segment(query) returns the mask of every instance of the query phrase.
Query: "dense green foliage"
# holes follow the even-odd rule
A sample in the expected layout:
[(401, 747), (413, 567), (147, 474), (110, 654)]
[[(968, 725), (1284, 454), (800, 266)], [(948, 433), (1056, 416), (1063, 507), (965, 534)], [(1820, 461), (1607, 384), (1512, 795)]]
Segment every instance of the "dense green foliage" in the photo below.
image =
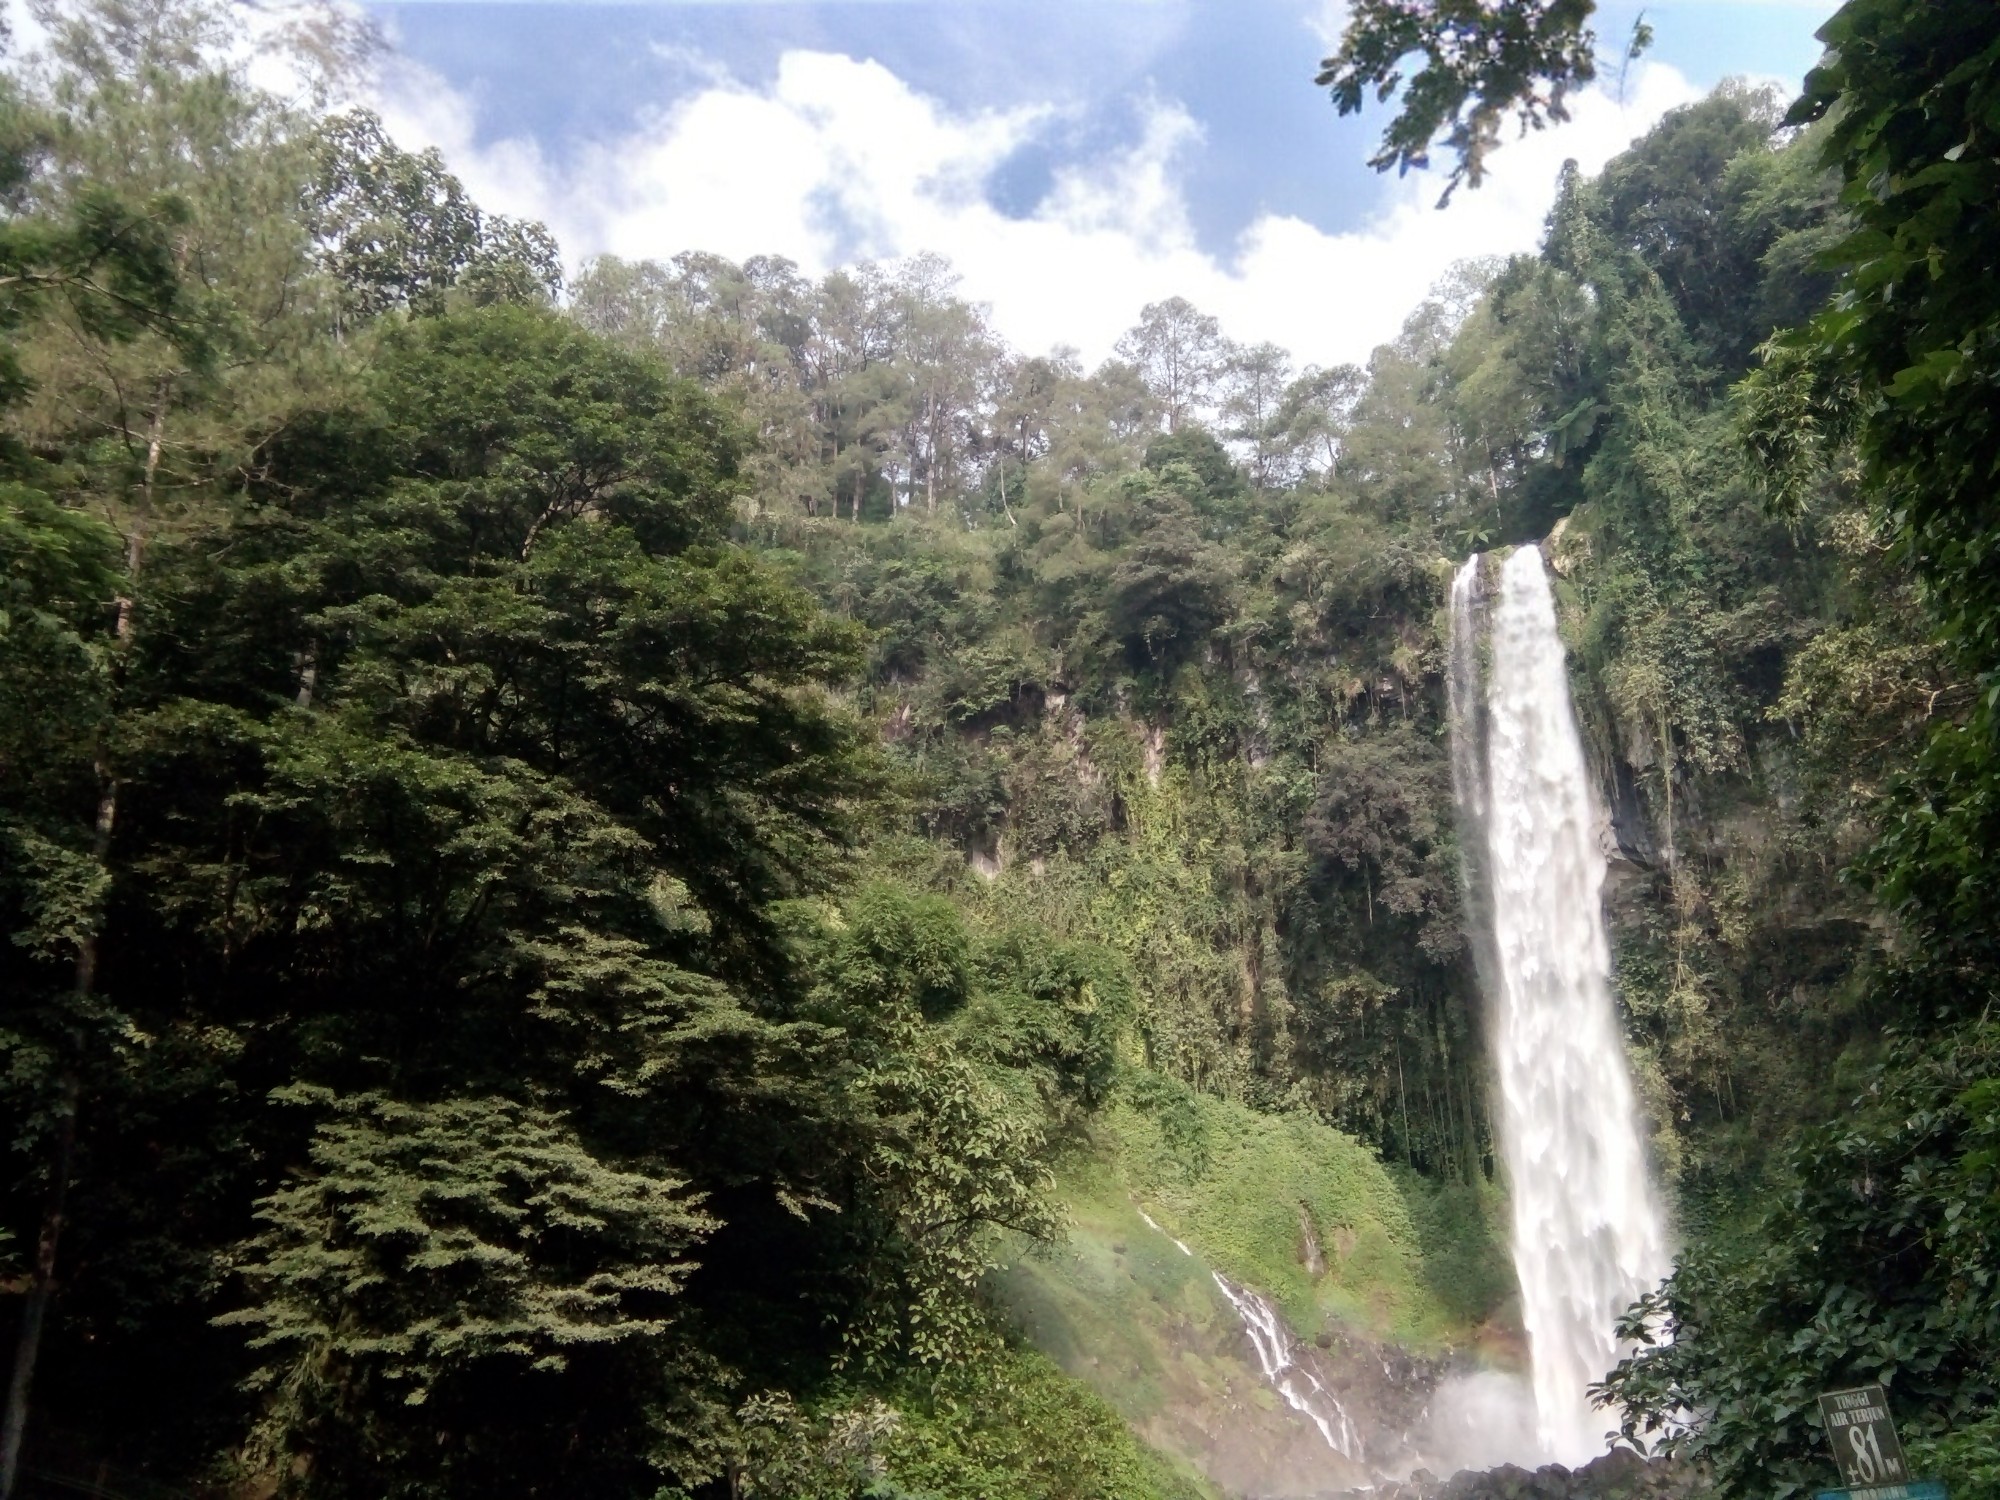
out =
[(2000, 432), (1995, 429), (1993, 383), (2000, 375), (2000, 299), (1990, 282), (2000, 227), (1994, 195), (2000, 180), (1999, 19), (1978, 5), (1917, 6), (1878, 2), (1847, 5), (1825, 29), (1831, 60), (1809, 78), (1800, 118), (1831, 115), (1824, 155), (1841, 173), (1854, 228), (1835, 253), (1848, 268), (1840, 301), (1798, 332), (1784, 353), (1817, 357), (1816, 383), (1845, 388), (1864, 481), (1925, 593), (1943, 635), (1976, 688), (1971, 717), (1935, 732), (1876, 859), (1888, 895), (1929, 942), (1988, 976), (1996, 963), (1990, 917), (2000, 898), (2000, 660), (2000, 521), (1994, 496), (2000, 469)]
[[(1004, 1364), (977, 1286), (1003, 1234), (1049, 1235), (1048, 1155), (1067, 1115), (1104, 1099), (1130, 1008), (1124, 971), (1091, 948), (972, 937), (951, 905), (854, 881), (854, 849), (891, 787), (881, 756), (843, 699), (866, 639), (728, 536), (744, 484), (738, 419), (652, 356), (616, 348), (551, 310), (537, 233), (482, 223), (434, 158), (405, 158), (364, 124), (294, 115), (213, 60), (221, 19), (191, 8), (114, 6), (56, 17), (54, 54), (11, 106), (41, 153), (14, 157), (5, 617), (0, 617), (0, 783), (10, 1247), (30, 1246), (15, 1369), (33, 1376), (45, 1452), (72, 1438), (127, 1466), (319, 1495), (771, 1489), (757, 1412), (795, 1389), (837, 1423), (829, 1381), (865, 1379), (909, 1405), (908, 1465), (934, 1493), (991, 1493), (979, 1465), (1112, 1475), (1073, 1493), (1133, 1493), (1146, 1463), (1116, 1428), (1071, 1416), (1032, 1361)], [(381, 242), (372, 226), (412, 197), (442, 201), (437, 243)]]
[(1820, 1457), (1816, 1397), (1825, 1390), (1881, 1381), (1891, 1388), (1922, 1474), (1941, 1464), (1955, 1494), (1990, 1495), (1997, 1386), (1992, 1352), (2000, 1338), (2000, 1201), (1994, 1172), (2000, 1161), (2000, 1039), (1990, 1023), (1924, 1046), (1906, 1042), (1893, 1050), (1844, 1119), (1810, 1127), (1788, 1151), (1788, 1190), (1734, 1251), (1700, 1246), (1684, 1257), (1673, 1281), (1636, 1311), (1632, 1334), (1647, 1338), (1646, 1319), (1670, 1319), (1674, 1338), (1622, 1367), (1613, 1383), (1635, 1439), (1668, 1413), (1676, 1449), (1707, 1460), (1725, 1491), (1790, 1493), (1804, 1487), (1801, 1460)]
[(1787, 701), (1845, 706), (1840, 717), (1891, 719), (1900, 698), (1922, 748), (1896, 756), (1876, 839), (1854, 871), (1896, 914), (1908, 938), (1897, 958), (1866, 979), (1863, 995), (1881, 1018), (1903, 1031), (1841, 1122), (1805, 1131), (1775, 1173), (1788, 1196), (1741, 1241), (1697, 1249), (1658, 1299), (1677, 1332), (1620, 1367), (1607, 1387), (1637, 1424), (1657, 1426), (1670, 1447), (1708, 1457), (1725, 1483), (1802, 1485), (1823, 1463), (1811, 1393), (1858, 1380), (1882, 1381), (1901, 1420), (1925, 1437), (1915, 1456), (1965, 1495), (1995, 1494), (1996, 1367), (2000, 1367), (2000, 1293), (1993, 1278), (1996, 1217), (1993, 1004), (2000, 980), (1993, 940), (2000, 771), (2000, 600), (1995, 584), (1994, 480), (2000, 472), (1991, 408), (1996, 373), (1994, 65), (2000, 54), (2000, 21), (1990, 7), (1853, 0), (1821, 32), (1830, 49), (1793, 116), (1825, 120), (1814, 155), (1840, 176), (1846, 233), (1828, 258), (1845, 269), (1838, 297), (1774, 345), (1746, 389), (1747, 425), (1774, 509), (1807, 526), (1850, 484), (1866, 498), (1868, 527), (1915, 583), (1935, 645), (1908, 641), (1888, 651), (1875, 625), (1808, 653)]

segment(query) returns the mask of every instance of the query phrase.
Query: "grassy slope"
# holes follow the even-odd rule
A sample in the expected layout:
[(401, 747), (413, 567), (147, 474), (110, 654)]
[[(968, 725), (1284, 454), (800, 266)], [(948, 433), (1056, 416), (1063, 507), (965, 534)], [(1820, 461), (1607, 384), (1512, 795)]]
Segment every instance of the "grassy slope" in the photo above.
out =
[[(1067, 1246), (1021, 1257), (998, 1280), (999, 1295), (1030, 1340), (1109, 1403), (1153, 1447), (1194, 1466), (1231, 1493), (1301, 1494), (1359, 1481), (1271, 1391), (1211, 1270), (1266, 1293), (1304, 1337), (1329, 1332), (1344, 1344), (1391, 1343), (1429, 1355), (1473, 1349), (1504, 1362), (1510, 1340), (1495, 1327), (1510, 1287), (1495, 1193), (1443, 1189), (1385, 1166), (1367, 1147), (1307, 1116), (1266, 1116), (1231, 1102), (1144, 1083), (1101, 1116), (1092, 1146), (1071, 1159), (1061, 1184), (1073, 1221)], [(1307, 1270), (1305, 1223), (1309, 1220), (1326, 1262), (1318, 1277)]]
[(879, 1456), (894, 1485), (874, 1487), (868, 1493), (907, 1500), (1215, 1500), (1217, 1493), (1187, 1462), (1143, 1445), (1109, 1405), (1089, 1391), (1081, 1391), (1041, 1353), (1014, 1348), (995, 1363), (931, 1390), (914, 1390), (899, 1402), (900, 1422)]

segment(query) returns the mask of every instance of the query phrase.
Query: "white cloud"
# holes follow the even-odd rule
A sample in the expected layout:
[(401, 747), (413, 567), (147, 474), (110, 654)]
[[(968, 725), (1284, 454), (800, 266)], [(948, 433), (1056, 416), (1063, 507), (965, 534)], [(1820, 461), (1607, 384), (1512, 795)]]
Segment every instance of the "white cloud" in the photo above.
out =
[(1318, 38), (1328, 55), (1337, 50), (1344, 36), (1350, 15), (1350, 0), (1316, 0), (1305, 16), (1305, 24)]
[(1180, 165), (1200, 126), (1172, 100), (1147, 101), (1142, 136), (1124, 149), (1061, 172), (1039, 206), (1024, 219), (1002, 215), (981, 191), (994, 169), (1062, 114), (1054, 105), (962, 112), (920, 93), (882, 65), (826, 52), (787, 52), (767, 88), (718, 76), (622, 138), (572, 152), (560, 167), (531, 139), (480, 140), (475, 103), (413, 63), (394, 63), (381, 80), (380, 105), (391, 130), (407, 145), (437, 144), (483, 205), (546, 220), (573, 258), (600, 252), (664, 259), (683, 250), (785, 254), (815, 274), (845, 260), (940, 252), (958, 267), (966, 295), (990, 305), (997, 327), (1015, 346), (1035, 351), (1065, 342), (1101, 358), (1146, 302), (1179, 294), (1218, 316), (1235, 339), (1277, 342), (1315, 363), (1365, 359), (1452, 264), (1466, 257), (1529, 250), (1536, 244), (1565, 157), (1593, 172), (1667, 111), (1699, 93), (1675, 69), (1652, 63), (1636, 66), (1619, 102), (1597, 89), (1575, 98), (1571, 123), (1506, 144), (1480, 191), (1461, 191), (1447, 211), (1430, 207), (1442, 185), (1436, 174), (1386, 181), (1360, 229), (1330, 234), (1296, 218), (1268, 215), (1249, 225), (1228, 258), (1205, 253), (1192, 231)]

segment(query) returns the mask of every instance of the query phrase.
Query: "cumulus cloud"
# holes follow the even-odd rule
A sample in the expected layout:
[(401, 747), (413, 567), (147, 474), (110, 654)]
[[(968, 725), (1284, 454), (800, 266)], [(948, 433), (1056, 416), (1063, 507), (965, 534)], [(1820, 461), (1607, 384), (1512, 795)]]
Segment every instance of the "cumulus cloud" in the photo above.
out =
[(1336, 50), (1344, 36), (1350, 13), (1349, 0), (1319, 0), (1306, 12), (1306, 24), (1317, 35), (1329, 55)]
[(1192, 229), (1182, 166), (1201, 126), (1177, 102), (1142, 100), (1142, 129), (1123, 147), (1061, 169), (1033, 211), (1013, 217), (994, 207), (984, 189), (995, 170), (1064, 117), (1055, 103), (959, 110), (919, 91), (879, 63), (804, 49), (784, 54), (769, 84), (755, 87), (718, 72), (620, 138), (566, 150), (559, 163), (540, 142), (483, 131), (476, 102), (410, 61), (395, 61), (382, 73), (378, 103), (391, 130), (408, 146), (435, 144), (488, 208), (546, 220), (573, 258), (598, 253), (664, 259), (684, 250), (787, 255), (812, 274), (854, 261), (940, 252), (957, 266), (965, 295), (990, 306), (996, 327), (1017, 347), (1038, 351), (1062, 342), (1101, 358), (1147, 302), (1178, 294), (1214, 314), (1237, 340), (1278, 342), (1310, 362), (1362, 360), (1458, 260), (1530, 249), (1537, 243), (1564, 159), (1593, 172), (1669, 109), (1699, 96), (1683, 75), (1660, 63), (1636, 66), (1619, 99), (1595, 88), (1575, 98), (1571, 123), (1507, 143), (1483, 187), (1436, 211), (1437, 177), (1385, 179), (1354, 230), (1332, 234), (1298, 218), (1267, 214), (1248, 225), (1228, 255), (1205, 252)]

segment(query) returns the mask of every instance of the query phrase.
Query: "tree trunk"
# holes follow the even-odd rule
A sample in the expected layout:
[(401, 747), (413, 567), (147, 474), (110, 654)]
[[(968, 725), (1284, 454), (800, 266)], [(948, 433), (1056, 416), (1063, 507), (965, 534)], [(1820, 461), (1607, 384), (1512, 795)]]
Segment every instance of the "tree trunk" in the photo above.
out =
[(73, 1074), (62, 1079), (58, 1099), (59, 1120), (55, 1150), (51, 1163), (50, 1193), (41, 1222), (33, 1277), (23, 1305), (14, 1364), (7, 1394), (4, 1425), (0, 1427), (0, 1500), (13, 1500), (28, 1416), (32, 1381), (48, 1307), (54, 1293), (57, 1251), (75, 1136), (75, 1124), (80, 1085)]
[(1463, 1179), (1469, 1185), (1475, 1184), (1483, 1174), (1482, 1152), (1480, 1151), (1474, 1094), (1477, 1084), (1477, 1073), (1468, 1067), (1460, 1078), (1459, 1096), (1462, 1121), (1466, 1141)]
[(296, 706), (301, 709), (311, 708), (317, 677), (317, 643), (308, 646), (300, 653), (299, 672), (299, 683), (295, 699)]
[[(3, 1421), (0, 1425), (0, 1500), (13, 1500), (19, 1470), (19, 1464), (29, 1413), (32, 1382), (49, 1305), (56, 1290), (57, 1256), (74, 1153), (81, 1083), (74, 1066), (64, 1072), (58, 1087), (56, 1138), (38, 1241), (34, 1273), (24, 1303)], [(106, 863), (117, 809), (119, 785), (100, 764), (101, 787), (92, 850), (100, 866)], [(79, 942), (74, 971), (74, 993), (79, 1003), (92, 995), (99, 953), (97, 931), (88, 931)]]
[(54, 1291), (57, 1243), (62, 1225), (63, 1201), (73, 1149), (78, 1085), (73, 1076), (63, 1079), (58, 1105), (61, 1118), (52, 1168), (51, 1198), (45, 1208), (38, 1241), (34, 1274), (23, 1306), (14, 1365), (7, 1394), (4, 1427), (0, 1427), (0, 1500), (10, 1500), (15, 1491), (29, 1408), (31, 1384), (48, 1306)]
[(930, 420), (928, 426), (931, 437), (930, 447), (925, 474), (926, 507), (928, 515), (936, 515), (936, 474), (938, 463), (939, 444), (936, 439), (935, 397), (931, 400)]
[(168, 399), (171, 393), (171, 378), (163, 374), (157, 383), (153, 408), (148, 420), (147, 444), (137, 507), (132, 518), (127, 538), (126, 559), (127, 586), (117, 599), (116, 637), (121, 644), (129, 638), (132, 626), (133, 595), (143, 562), (157, 473), (163, 453), (164, 427)]
[(1399, 1031), (1393, 1038), (1395, 1051), (1400, 1109), (1402, 1124), (1402, 1142), (1404, 1162), (1409, 1166), (1412, 1159), (1406, 1086), (1400, 1042), (1401, 1036)]
[[(49, 1307), (56, 1289), (57, 1257), (73, 1160), (82, 1085), (74, 1056), (58, 1080), (56, 1135), (30, 1287), (25, 1298), (4, 1414), (0, 1419), (0, 1500), (13, 1500), (29, 1412), (33, 1377)], [(172, 377), (162, 375), (157, 384), (153, 409), (148, 420), (147, 446), (138, 500), (127, 542), (127, 578), (117, 600), (115, 641), (121, 655), (132, 639), (135, 595), (143, 561), (157, 475), (163, 452), (164, 427)], [(120, 785), (100, 756), (97, 772), (100, 790), (93, 833), (93, 858), (100, 868), (106, 867), (118, 806)], [(94, 992), (100, 937), (95, 924), (78, 939), (72, 991), (80, 1009)]]

